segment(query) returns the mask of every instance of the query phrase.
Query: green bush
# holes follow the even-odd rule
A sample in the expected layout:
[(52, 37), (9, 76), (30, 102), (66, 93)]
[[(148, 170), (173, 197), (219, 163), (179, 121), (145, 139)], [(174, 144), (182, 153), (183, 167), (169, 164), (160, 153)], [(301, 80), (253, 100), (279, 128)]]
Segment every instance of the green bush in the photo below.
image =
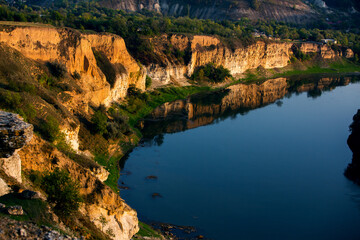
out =
[(56, 214), (60, 216), (65, 217), (73, 213), (78, 210), (80, 204), (83, 200), (81, 196), (79, 191), (80, 187), (78, 182), (76, 182), (70, 178), (70, 176), (68, 172), (64, 170), (59, 170), (57, 167), (53, 172), (48, 174), (43, 177), (42, 186), (48, 196), (47, 201), (55, 205), (53, 208)]
[(55, 82), (54, 78), (52, 77), (50, 77), (46, 74), (41, 75), (38, 79), (39, 84), (43, 85), (42, 86), (46, 85), (49, 86), (53, 86)]
[(55, 62), (49, 62), (47, 63), (47, 67), (48, 67), (52, 75), (58, 78), (62, 78), (66, 76), (67, 72), (66, 65), (58, 61), (53, 61)]
[(56, 140), (60, 135), (60, 131), (59, 124), (58, 120), (52, 116), (48, 116), (45, 120), (42, 120), (38, 127), (40, 132), (44, 138), (52, 142)]
[(145, 82), (146, 89), (150, 88), (152, 84), (152, 80), (151, 77), (147, 76), (146, 77), (146, 84)]
[(6, 91), (1, 91), (0, 94), (0, 104), (3, 108), (12, 109), (16, 109), (21, 103), (21, 97), (19, 93), (17, 93)]
[(112, 107), (109, 111), (111, 118), (112, 116), (112, 120), (108, 120), (107, 125), (106, 132), (103, 136), (107, 139), (117, 139), (127, 132), (131, 131), (131, 130), (127, 122), (128, 120), (127, 116), (121, 115), (119, 111), (113, 108)]
[(299, 60), (301, 61), (305, 61), (309, 60), (314, 56), (310, 54), (307, 54), (301, 51), (298, 47), (294, 47), (292, 50), (294, 55), (290, 58), (292, 62), (294, 61), (293, 57), (294, 57)]
[(31, 171), (28, 176), (30, 180), (35, 186), (40, 188), (42, 184), (43, 179), (42, 174), (38, 171), (31, 170)]
[(222, 66), (217, 67), (214, 63), (210, 63), (204, 66), (197, 67), (191, 77), (192, 80), (199, 81), (213, 82), (217, 83), (222, 82), (227, 79), (231, 77), (230, 71)]
[(106, 133), (107, 127), (107, 122), (108, 118), (105, 113), (105, 112), (100, 109), (96, 111), (95, 112), (93, 116), (92, 115), (91, 121), (93, 124), (95, 132), (101, 134), (101, 135), (105, 133)]
[(130, 84), (130, 85), (127, 91), (129, 97), (139, 97), (141, 94), (141, 90), (137, 88), (136, 87), (134, 84)]
[(33, 94), (37, 93), (36, 92), (36, 89), (34, 85), (32, 84), (20, 81), (10, 81), (8, 86), (9, 86), (10, 89), (17, 92), (27, 92)]

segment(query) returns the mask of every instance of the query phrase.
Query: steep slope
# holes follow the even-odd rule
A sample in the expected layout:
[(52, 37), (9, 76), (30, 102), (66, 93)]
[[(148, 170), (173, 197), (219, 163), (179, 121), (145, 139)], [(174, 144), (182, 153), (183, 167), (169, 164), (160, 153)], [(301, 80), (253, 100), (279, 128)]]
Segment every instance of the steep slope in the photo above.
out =
[(41, 173), (45, 171), (53, 171), (55, 168), (64, 169), (70, 173), (73, 179), (78, 180), (80, 187), (80, 192), (84, 199), (84, 204), (79, 208), (83, 218), (86, 218), (101, 231), (113, 239), (126, 240), (130, 239), (139, 230), (138, 225), (137, 213), (132, 209), (122, 200), (118, 194), (114, 192), (100, 180), (94, 169), (86, 168), (70, 159), (49, 143), (41, 139), (37, 136), (33, 136), (33, 126), (26, 123), (16, 114), (0, 111), (0, 172), (6, 174), (5, 179), (0, 174), (0, 196), (10, 193), (8, 185), (14, 185), (13, 181), (6, 181), (12, 177), (16, 182), (21, 183), (22, 179), (26, 179), (23, 173), (32, 173), (36, 172)]
[[(14, 26), (3, 23), (2, 31), (0, 29), (0, 41), (17, 50), (30, 59), (46, 63), (59, 62), (65, 65), (68, 72), (72, 75), (78, 75), (76, 83), (82, 89), (82, 95), (73, 95), (73, 107), (80, 105), (86, 106), (89, 102), (97, 106), (101, 104), (109, 105), (110, 103), (126, 96), (126, 92), (129, 85), (133, 83), (140, 89), (145, 89), (145, 76), (143, 71), (127, 52), (123, 39), (115, 35), (85, 35), (75, 30), (64, 28), (56, 28), (48, 26)], [(110, 59), (111, 63), (108, 69), (101, 69), (94, 54), (93, 49), (99, 51), (102, 55), (105, 61)], [(113, 79), (109, 79), (108, 71), (113, 71)], [(106, 42), (112, 47), (106, 47)], [(118, 68), (113, 66), (118, 64)]]
[(316, 13), (310, 6), (299, 0), (282, 0), (278, 1), (262, 0), (253, 1), (247, 0), (239, 0), (235, 1), (225, 0), (224, 1), (214, 0), (181, 1), (177, 0), (103, 0), (99, 2), (104, 6), (109, 8), (130, 11), (139, 11), (144, 9), (159, 12), (165, 15), (178, 16), (188, 16), (193, 18), (212, 19), (222, 20), (223, 19), (229, 19), (236, 20), (242, 17), (247, 17), (251, 19), (264, 19), (299, 23), (313, 19), (316, 17)]

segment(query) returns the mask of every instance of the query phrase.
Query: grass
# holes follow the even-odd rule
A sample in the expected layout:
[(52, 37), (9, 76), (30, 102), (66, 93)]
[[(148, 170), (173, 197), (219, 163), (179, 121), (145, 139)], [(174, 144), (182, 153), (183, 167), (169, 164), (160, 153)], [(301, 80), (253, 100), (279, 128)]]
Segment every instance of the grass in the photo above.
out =
[(26, 215), (22, 216), (14, 216), (6, 215), (16, 220), (21, 221), (31, 220), (39, 225), (46, 225), (50, 226), (53, 225), (50, 214), (47, 213), (47, 203), (39, 199), (32, 199), (32, 200), (20, 198), (18, 194), (8, 194), (1, 197), (0, 198), (0, 202), (6, 205), (7, 206), (13, 206), (18, 205), (22, 206), (24, 211), (25, 211)]
[(257, 71), (248, 72), (245, 77), (238, 80), (228, 85), (233, 85), (239, 83), (250, 83), (261, 82), (271, 78), (288, 77), (298, 75), (304, 75), (328, 73), (349, 73), (360, 72), (360, 65), (356, 63), (352, 62), (348, 60), (340, 60), (338, 61), (331, 62), (324, 66), (316, 63), (312, 64), (304, 69), (295, 69), (295, 68), (282, 72), (278, 73), (273, 70), (266, 70), (267, 75), (263, 74), (263, 72), (255, 72)]
[(111, 156), (110, 156), (106, 154), (96, 154), (94, 160), (99, 164), (105, 167), (109, 174), (108, 178), (104, 183), (111, 188), (114, 192), (119, 192), (118, 183), (118, 182), (120, 175), (120, 169), (119, 164), (120, 160), (124, 157), (125, 154), (135, 147), (140, 139), (137, 135), (133, 134), (130, 141), (125, 141), (123, 140), (119, 142), (119, 144), (123, 153), (119, 153), (115, 155)]
[(139, 231), (136, 235), (137, 236), (144, 237), (161, 238), (161, 235), (155, 230), (150, 226), (144, 223), (139, 221), (139, 226), (140, 230)]
[(138, 121), (142, 118), (151, 113), (151, 111), (162, 104), (180, 99), (184, 99), (189, 96), (196, 93), (203, 92), (207, 92), (212, 90), (212, 88), (205, 86), (188, 86), (184, 87), (169, 87), (157, 89), (149, 93), (144, 93), (148, 95), (148, 100), (139, 102), (137, 107), (135, 111), (130, 111), (127, 105), (123, 105), (123, 113), (129, 117), (129, 124), (134, 127)]
[(55, 26), (48, 24), (37, 23), (29, 22), (22, 22), (6, 21), (0, 21), (0, 25), (12, 26), (16, 26), (31, 27), (40, 27), (55, 28)]
[(356, 72), (360, 72), (360, 67), (359, 65), (352, 62), (345, 61), (343, 62), (337, 62), (331, 63), (328, 65), (330, 66), (325, 68), (318, 65), (316, 65), (312, 67), (310, 67), (305, 70), (293, 70), (278, 74), (275, 74), (274, 77), (282, 77), (298, 75), (307, 74), (329, 73), (345, 73)]

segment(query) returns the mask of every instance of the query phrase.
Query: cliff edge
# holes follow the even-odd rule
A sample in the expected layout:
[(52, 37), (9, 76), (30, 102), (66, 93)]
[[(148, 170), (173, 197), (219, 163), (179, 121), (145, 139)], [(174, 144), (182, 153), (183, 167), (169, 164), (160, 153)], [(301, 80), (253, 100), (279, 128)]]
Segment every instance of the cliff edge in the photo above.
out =
[[(70, 159), (51, 144), (43, 140), (37, 136), (33, 136), (33, 125), (24, 122), (20, 116), (16, 114), (0, 111), (0, 153), (2, 158), (0, 158), (0, 196), (8, 194), (12, 191), (10, 186), (17, 182), (21, 183), (23, 178), (27, 186), (31, 183), (26, 178), (28, 175), (21, 176), (22, 172), (26, 173), (33, 172), (51, 172), (56, 169), (63, 169), (69, 172), (72, 179), (76, 180), (80, 186), (80, 193), (85, 201), (80, 206), (79, 214), (86, 219), (107, 236), (112, 239), (127, 240), (139, 231), (137, 213), (124, 202), (117, 193), (113, 191), (100, 180), (96, 173)], [(9, 179), (16, 180), (9, 182)]]

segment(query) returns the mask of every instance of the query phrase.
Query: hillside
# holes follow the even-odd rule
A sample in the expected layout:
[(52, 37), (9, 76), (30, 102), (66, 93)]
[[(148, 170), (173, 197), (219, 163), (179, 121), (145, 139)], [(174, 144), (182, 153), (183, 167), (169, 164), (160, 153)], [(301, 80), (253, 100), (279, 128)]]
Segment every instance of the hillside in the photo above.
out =
[[(43, 9), (38, 12), (22, 5), (18, 8), (0, 5), (0, 17), (8, 21), (0, 21), (0, 109), (9, 112), (15, 112), (22, 116), (23, 120), (12, 114), (1, 112), (4, 116), (26, 124), (31, 131), (25, 145), (8, 149), (1, 160), (6, 163), (13, 161), (17, 163), (6, 168), (0, 164), (0, 181), (7, 193), (12, 190), (18, 196), (24, 188), (40, 192), (43, 196), (49, 196), (44, 179), (50, 172), (65, 171), (78, 185), (78, 192), (84, 198), (76, 212), (67, 219), (62, 218), (58, 223), (64, 229), (77, 236), (87, 234), (93, 239), (130, 239), (139, 229), (137, 213), (120, 198), (118, 191), (127, 187), (118, 185), (120, 161), (126, 153), (137, 145), (141, 135), (136, 125), (139, 120), (161, 104), (179, 99), (183, 99), (194, 93), (207, 91), (238, 81), (247, 81), (258, 72), (263, 72), (262, 78), (283, 74), (290, 70), (305, 71), (315, 65), (322, 71), (340, 72), (343, 65), (353, 67), (348, 72), (358, 70), (359, 35), (315, 29), (309, 30), (292, 28), (282, 24), (259, 22), (255, 29), (248, 20), (227, 26), (226, 20), (221, 25), (216, 22), (186, 18), (175, 19), (162, 29), (156, 23), (166, 23), (168, 19), (164, 17), (154, 18), (136, 14), (124, 14), (114, 11), (99, 15), (104, 9), (95, 7), (85, 14), (86, 6), (73, 9), (59, 11)], [(206, 68), (215, 69), (226, 73), (217, 85), (207, 81)], [(339, 43), (324, 44), (320, 42), (324, 36), (338, 38)], [(48, 198), (44, 197), (41, 201), (42, 206), (57, 211)], [(18, 17), (35, 23), (10, 21)], [(12, 138), (5, 129), (3, 139)], [(1, 126), (11, 125), (12, 121), (5, 121)], [(146, 27), (154, 29), (147, 32), (143, 31)], [(263, 36), (252, 36), (261, 31)], [(62, 26), (75, 26), (77, 30)], [(8, 181), (9, 176), (17, 179)], [(132, 51), (128, 51), (129, 43)]]

